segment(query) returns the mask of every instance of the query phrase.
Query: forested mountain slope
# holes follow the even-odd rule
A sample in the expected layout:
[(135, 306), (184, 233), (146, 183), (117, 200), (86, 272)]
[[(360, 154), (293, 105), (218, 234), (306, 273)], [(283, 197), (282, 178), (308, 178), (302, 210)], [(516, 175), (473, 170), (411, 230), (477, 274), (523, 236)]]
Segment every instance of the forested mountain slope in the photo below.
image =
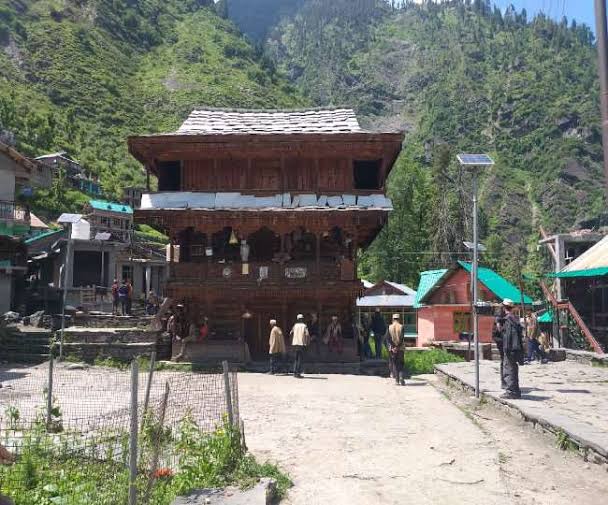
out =
[(369, 127), (406, 129), (406, 149), (390, 179), (390, 192), (397, 206), (392, 219), (363, 262), (363, 274), (416, 283), (419, 269), (444, 264), (463, 255), (462, 240), (470, 237), (470, 176), (458, 168), (454, 157), (459, 151), (488, 152), (496, 158), (496, 167), (484, 174), (481, 190), (483, 239), (490, 250), (484, 259), (508, 274), (518, 270), (518, 262), (531, 269), (539, 268), (535, 245), (541, 223), (549, 231), (564, 231), (587, 219), (597, 219), (605, 208), (602, 200), (601, 143), (597, 75), (592, 34), (588, 28), (564, 21), (557, 23), (542, 16), (527, 20), (526, 13), (508, 9), (504, 14), (484, 1), (466, 2), (462, 0), (422, 5), (408, 3), (398, 8), (380, 0), (308, 0), (296, 15), (284, 20), (270, 32), (266, 51), (297, 86), (318, 105), (353, 104)]
[(193, 106), (280, 107), (297, 105), (301, 103), (287, 81), (278, 77), (232, 23), (216, 15), (213, 0), (0, 0), (0, 135), (7, 139), (13, 138), (21, 150), (30, 155), (62, 149), (67, 150), (92, 171), (100, 175), (104, 190), (110, 195), (118, 195), (121, 187), (142, 180), (137, 163), (127, 154), (126, 137), (130, 134), (172, 130), (184, 119)]

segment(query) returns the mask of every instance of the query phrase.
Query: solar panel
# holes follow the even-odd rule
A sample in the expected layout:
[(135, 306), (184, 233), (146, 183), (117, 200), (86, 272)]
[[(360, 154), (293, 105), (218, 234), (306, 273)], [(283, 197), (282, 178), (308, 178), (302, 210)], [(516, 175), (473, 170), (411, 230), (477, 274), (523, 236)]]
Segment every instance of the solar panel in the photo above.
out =
[[(467, 249), (472, 250), (475, 248), (473, 243), (472, 242), (464, 241), (463, 243)], [(478, 244), (477, 247), (478, 251), (484, 252), (487, 251), (487, 247), (482, 244)]]
[(84, 217), (80, 214), (76, 214), (64, 213), (58, 218), (57, 222), (61, 224), (73, 224), (78, 222)]
[(456, 156), (458, 160), (461, 165), (470, 166), (490, 166), (494, 165), (494, 161), (488, 155), (484, 154), (460, 154)]

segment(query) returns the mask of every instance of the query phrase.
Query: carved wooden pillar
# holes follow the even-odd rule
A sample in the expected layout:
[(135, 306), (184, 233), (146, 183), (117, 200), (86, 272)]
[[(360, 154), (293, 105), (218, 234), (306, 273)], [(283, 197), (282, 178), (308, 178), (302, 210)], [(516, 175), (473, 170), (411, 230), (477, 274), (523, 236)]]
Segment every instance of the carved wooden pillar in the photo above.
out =
[(321, 232), (317, 232), (315, 235), (316, 239), (316, 245), (315, 243), (316, 253), (316, 274), (320, 279), (321, 273), (321, 242), (323, 234)]

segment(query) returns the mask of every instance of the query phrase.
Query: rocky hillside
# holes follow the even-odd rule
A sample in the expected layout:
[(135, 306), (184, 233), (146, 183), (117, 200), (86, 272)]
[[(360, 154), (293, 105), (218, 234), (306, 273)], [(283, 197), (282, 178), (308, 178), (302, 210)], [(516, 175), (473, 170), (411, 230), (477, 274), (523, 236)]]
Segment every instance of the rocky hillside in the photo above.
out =
[(462, 240), (470, 236), (470, 177), (454, 163), (458, 151), (487, 152), (496, 157), (496, 167), (484, 174), (481, 189), (483, 238), (489, 248), (486, 261), (511, 274), (526, 264), (531, 271), (539, 267), (535, 244), (540, 224), (550, 231), (563, 231), (589, 220), (596, 224), (604, 206), (602, 199), (602, 163), (598, 87), (592, 34), (588, 28), (566, 20), (559, 23), (541, 16), (529, 20), (524, 12), (493, 9), (488, 1), (465, 2), (461, 0), (425, 5), (377, 0), (308, 0), (298, 13), (271, 29), (266, 45), (267, 53), (298, 88), (316, 104), (353, 104), (369, 128), (401, 128), (407, 131), (406, 149), (390, 181), (390, 192), (397, 206), (392, 220), (363, 263), (365, 275), (415, 282), (420, 268), (445, 264), (464, 255)]
[(21, 150), (30, 155), (62, 149), (69, 151), (89, 169), (99, 175), (107, 194), (116, 194), (122, 186), (141, 181), (141, 174), (136, 163), (127, 153), (125, 136), (135, 133), (173, 130), (195, 105), (247, 107), (280, 107), (298, 105), (302, 102), (286, 80), (280, 78), (233, 24), (217, 15), (213, 0), (147, 0), (143, 2), (127, 0), (0, 0), (0, 135), (6, 140), (13, 140)]

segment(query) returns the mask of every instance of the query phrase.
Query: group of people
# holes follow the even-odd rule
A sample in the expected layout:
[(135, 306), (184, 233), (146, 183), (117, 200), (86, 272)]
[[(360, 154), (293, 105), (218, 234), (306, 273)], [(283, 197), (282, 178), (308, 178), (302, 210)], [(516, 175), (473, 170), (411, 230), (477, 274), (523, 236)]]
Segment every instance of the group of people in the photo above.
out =
[(126, 316), (131, 314), (133, 293), (133, 287), (130, 279), (123, 279), (121, 283), (119, 284), (117, 279), (114, 279), (111, 289), (113, 306), (113, 314)]
[[(514, 301), (504, 298), (500, 312), (495, 319), (492, 336), (497, 345), (500, 355), (500, 376), (501, 388), (505, 391), (501, 398), (510, 399), (521, 399), (521, 392), (519, 382), (519, 366), (537, 359), (542, 363), (547, 363), (547, 352), (550, 348), (549, 336), (544, 332), (539, 330), (534, 317), (524, 320), (523, 325), (521, 319), (514, 314)], [(527, 332), (529, 336), (527, 340), (527, 359), (525, 359), (524, 324), (528, 325)]]
[(177, 304), (167, 320), (167, 325), (166, 329), (171, 338), (172, 342), (180, 342), (180, 349), (177, 355), (173, 359), (177, 362), (183, 358), (188, 343), (202, 342), (208, 337), (209, 331), (209, 322), (206, 316), (198, 318), (192, 315), (188, 315), (183, 304)]
[[(384, 330), (376, 345), (377, 350), (381, 349), (383, 344), (387, 347), (389, 358), (389, 367), (391, 375), (399, 385), (403, 385), (405, 380), (404, 359), (405, 343), (404, 334), (404, 327), (400, 320), (399, 314), (394, 314), (391, 325), (387, 328), (384, 323)], [(295, 378), (301, 378), (304, 353), (307, 346), (318, 337), (318, 320), (314, 316), (310, 330), (302, 314), (298, 314), (294, 325), (289, 334), (294, 355), (293, 374)], [(269, 323), (271, 329), (269, 338), (270, 374), (277, 374), (279, 361), (286, 352), (285, 337), (283, 331), (277, 324), (276, 319), (271, 319)], [(332, 316), (331, 321), (326, 330), (323, 341), (332, 350), (342, 353), (343, 343), (342, 330), (337, 316)], [(357, 325), (353, 322), (354, 337), (359, 338)]]

